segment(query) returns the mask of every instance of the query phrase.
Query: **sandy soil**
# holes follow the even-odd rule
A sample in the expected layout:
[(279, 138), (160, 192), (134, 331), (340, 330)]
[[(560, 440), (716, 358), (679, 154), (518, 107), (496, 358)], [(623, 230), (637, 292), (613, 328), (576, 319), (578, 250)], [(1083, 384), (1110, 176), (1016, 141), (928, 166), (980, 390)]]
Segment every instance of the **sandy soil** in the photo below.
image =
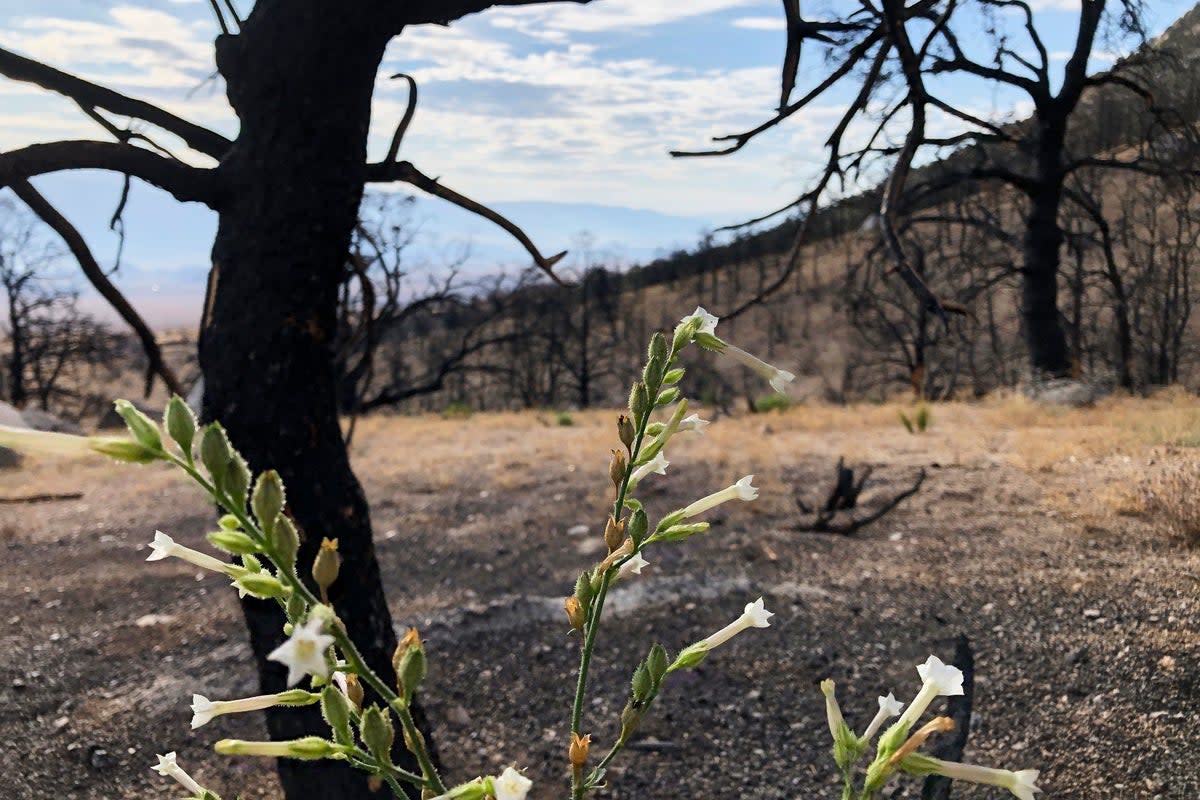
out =
[[(938, 406), (930, 433), (910, 436), (896, 423), (895, 408), (796, 409), (781, 415), (726, 419), (672, 448), (669, 476), (647, 480), (643, 496), (654, 517), (753, 471), (763, 491), (760, 501), (720, 509), (710, 533), (652, 555), (653, 567), (616, 590), (595, 666), (587, 723), (601, 746), (614, 734), (630, 671), (653, 640), (675, 650), (723, 625), (759, 594), (777, 614), (770, 629), (745, 634), (669, 683), (634, 747), (611, 772), (610, 798), (836, 798), (818, 681), (833, 676), (851, 725), (860, 728), (889, 687), (904, 699), (916, 691), (915, 665), (931, 652), (950, 658), (954, 637), (965, 632), (975, 648), (977, 689), (968, 760), (1041, 771), (1048, 799), (1195, 800), (1200, 788), (1200, 556), (1141, 509), (1141, 488), (1166, 462), (1193, 458), (1200, 406), (1176, 398), (1156, 403), (1125, 402), (1085, 411), (1045, 410), (1013, 400), (982, 406)], [(0, 798), (167, 798), (178, 794), (149, 770), (155, 752), (178, 751), (180, 763), (228, 798), (277, 796), (270, 763), (215, 757), (209, 749), (215, 738), (262, 736), (257, 716), (224, 717), (194, 733), (188, 729), (190, 692), (228, 698), (254, 693), (255, 683), (235, 598), (220, 581), (175, 562), (142, 563), (155, 526), (199, 547), (211, 513), (198, 494), (166, 469), (40, 461), (0, 475), (0, 496), (81, 489), (82, 500), (0, 506), (0, 653)], [(449, 778), (465, 779), (515, 762), (537, 779), (536, 798), (561, 797), (569, 704), (578, 645), (561, 618), (561, 597), (599, 554), (611, 414), (576, 414), (573, 427), (552, 426), (552, 415), (482, 415), (466, 420), (383, 418), (363, 422), (353, 453), (372, 502), (379, 551), (397, 625), (419, 625), (428, 642), (432, 674), (424, 693)], [(892, 515), (851, 538), (797, 532), (792, 492), (819, 495), (838, 456), (876, 468), (866, 503), (905, 486), (920, 466), (931, 474), (921, 492)], [(962, 788), (956, 798), (1001, 798), (1006, 793)], [(916, 797), (907, 781), (892, 796)]]

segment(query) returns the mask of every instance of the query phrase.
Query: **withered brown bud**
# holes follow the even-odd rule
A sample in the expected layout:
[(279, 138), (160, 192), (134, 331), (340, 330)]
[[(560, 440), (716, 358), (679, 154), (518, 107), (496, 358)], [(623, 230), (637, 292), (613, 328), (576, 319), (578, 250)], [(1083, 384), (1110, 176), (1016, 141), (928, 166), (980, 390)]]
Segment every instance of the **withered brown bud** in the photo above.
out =
[(612, 456), (609, 467), (609, 475), (614, 486), (620, 489), (625, 479), (626, 469), (626, 459), (618, 450), (611, 450)]
[(586, 615), (582, 605), (575, 596), (565, 598), (564, 605), (569, 622), (574, 630), (582, 631), (586, 621)]
[(617, 550), (625, 539), (625, 520), (623, 519), (619, 522), (610, 516), (606, 524), (604, 535), (604, 540), (610, 554)]
[(588, 759), (591, 737), (589, 733), (582, 736), (573, 732), (571, 736), (571, 741), (569, 747), (569, 760), (574, 770), (581, 770), (586, 764)]
[(320, 589), (323, 600), (327, 601), (327, 592), (329, 588), (337, 579), (340, 568), (341, 559), (338, 550), (338, 539), (323, 538), (312, 566), (312, 577)]
[(357, 675), (351, 673), (345, 675), (345, 680), (346, 686), (345, 693), (347, 698), (354, 706), (357, 710), (361, 711), (364, 700), (364, 691), (361, 684), (358, 679)]
[(617, 424), (620, 441), (624, 444), (627, 449), (631, 448), (635, 437), (635, 428), (628, 416), (622, 414), (618, 418)]

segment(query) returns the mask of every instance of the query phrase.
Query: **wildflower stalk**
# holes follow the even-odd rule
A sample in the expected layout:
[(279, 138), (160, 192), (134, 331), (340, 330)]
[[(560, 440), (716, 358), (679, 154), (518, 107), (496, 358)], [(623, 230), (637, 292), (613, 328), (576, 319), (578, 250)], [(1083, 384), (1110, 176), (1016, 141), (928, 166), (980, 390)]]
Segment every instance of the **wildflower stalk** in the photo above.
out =
[[(635, 548), (628, 555), (609, 566), (600, 577), (600, 584), (585, 620), (579, 670), (572, 709), (571, 734), (582, 735), (582, 715), (586, 692), (589, 668), (595, 646), (607, 593), (621, 564), (636, 555), (639, 548)], [(635, 430), (623, 476), (617, 489), (611, 518), (620, 520), (623, 513), (632, 478), (656, 401), (663, 383), (662, 376), (676, 360), (677, 350), (673, 343), (668, 349), (661, 369), (657, 370), (658, 379), (646, 384), (646, 396), (648, 400), (635, 421)], [(584, 781), (579, 773), (572, 773), (572, 800), (581, 800), (592, 780)], [(617, 744), (601, 763), (605, 764), (620, 751)]]
[[(421, 768), (421, 777), (383, 762), (364, 752), (359, 753), (375, 767), (372, 771), (383, 775), (385, 782), (394, 783), (397, 778), (443, 794), (446, 790), (405, 701), (371, 669), (339, 620), (328, 628), (350, 671), (356, 674), (380, 696), (400, 721), (405, 733), (404, 740)], [(278, 568), (278, 577), (293, 593), (302, 597), (308, 608), (323, 605), (298, 576), (294, 565), (282, 557), (258, 524), (252, 520), (246, 510), (206, 478), (194, 465), (191, 459), (183, 459), (167, 451), (166, 458), (184, 471), (218, 503), (237, 519), (242, 528), (260, 544), (263, 552)]]

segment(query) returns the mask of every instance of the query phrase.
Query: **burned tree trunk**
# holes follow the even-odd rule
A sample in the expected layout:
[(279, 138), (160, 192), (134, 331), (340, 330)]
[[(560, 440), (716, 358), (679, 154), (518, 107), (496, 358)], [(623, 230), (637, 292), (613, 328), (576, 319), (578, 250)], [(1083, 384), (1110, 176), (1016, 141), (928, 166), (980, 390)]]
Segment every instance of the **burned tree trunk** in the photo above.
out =
[[(259, 3), (239, 34), (218, 38), (216, 58), (242, 133), (219, 167), (227, 187), (218, 205), (220, 217), (201, 332), (200, 359), (205, 381), (204, 416), (221, 421), (253, 469), (278, 468), (290, 490), (288, 503), (304, 535), (298, 565), (305, 576), (322, 537), (338, 538), (344, 575), (354, 575), (351, 585), (335, 585), (332, 600), (370, 666), (386, 681), (395, 681), (390, 660), (396, 641), (373, 548), (367, 501), (350, 465), (339, 426), (333, 345), (339, 285), (365, 182), (366, 146), (374, 77), (390, 34), (350, 4), (330, 15), (310, 4)], [(281, 760), (279, 768), (286, 795), (293, 798), (371, 798), (365, 775), (333, 763)], [(243, 606), (264, 693), (284, 689), (285, 669), (265, 657), (282, 639), (283, 618), (276, 604), (248, 599)], [(266, 718), (273, 739), (285, 739), (327, 731), (316, 705), (301, 709), (277, 709)]]

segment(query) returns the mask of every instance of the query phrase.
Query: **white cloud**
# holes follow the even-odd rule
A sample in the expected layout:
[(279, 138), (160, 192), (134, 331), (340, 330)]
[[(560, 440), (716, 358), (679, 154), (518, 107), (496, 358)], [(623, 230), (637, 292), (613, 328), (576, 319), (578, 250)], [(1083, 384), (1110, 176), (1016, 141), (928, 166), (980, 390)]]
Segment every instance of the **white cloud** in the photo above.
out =
[(611, 31), (626, 31), (680, 21), (693, 17), (741, 8), (767, 5), (761, 0), (691, 0), (687, 3), (676, 0), (605, 0), (601, 3), (584, 6), (561, 6), (502, 9), (491, 12), (489, 19), (499, 27), (510, 27), (526, 32), (550, 29), (559, 31), (593, 33)]
[(782, 15), (774, 17), (746, 17), (738, 18), (733, 21), (733, 25), (739, 28), (755, 30), (775, 30), (782, 31), (786, 29), (786, 22)]

